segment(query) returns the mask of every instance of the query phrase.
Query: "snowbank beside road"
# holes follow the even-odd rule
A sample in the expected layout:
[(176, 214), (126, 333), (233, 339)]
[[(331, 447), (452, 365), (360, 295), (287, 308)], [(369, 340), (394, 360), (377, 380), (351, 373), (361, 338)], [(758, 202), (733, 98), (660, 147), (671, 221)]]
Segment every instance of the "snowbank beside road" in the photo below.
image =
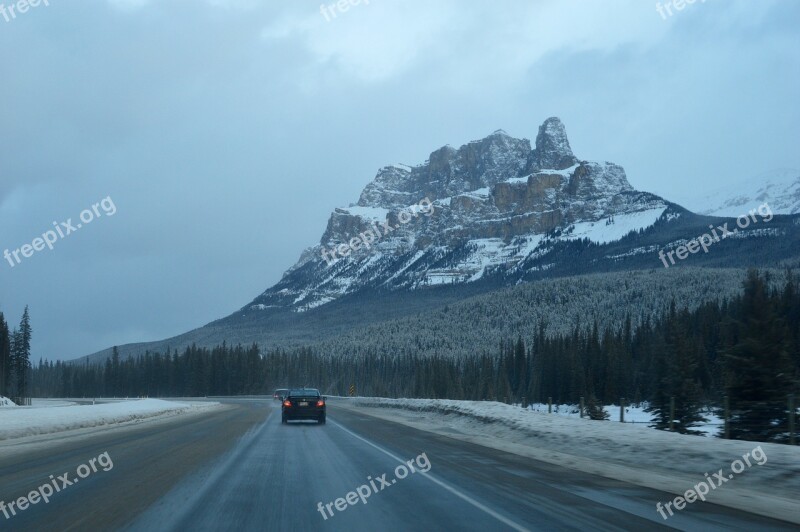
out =
[[(697, 431), (708, 437), (715, 437), (720, 431), (724, 421), (711, 409), (703, 409), (700, 414), (707, 420), (694, 426), (691, 429)], [(648, 403), (644, 402), (638, 405), (625, 405), (625, 423), (631, 423), (642, 424), (646, 426), (652, 422), (654, 415), (645, 411)], [(579, 405), (565, 404), (557, 405), (553, 404), (551, 414), (575, 418), (580, 418)], [(605, 412), (609, 415), (609, 421), (619, 421), (620, 405), (612, 404), (603, 406)], [(548, 413), (548, 405), (544, 403), (531, 404), (528, 408), (534, 411), (544, 413)]]
[(36, 398), (32, 398), (30, 408), (49, 408), (54, 407), (73, 406), (78, 404), (77, 402), (60, 399), (52, 399)]
[(644, 425), (584, 419), (537, 412), (496, 402), (408, 399), (356, 398), (338, 402), (343, 406), (416, 428), (498, 449), (554, 464), (677, 494), (683, 493), (719, 470), (729, 470), (733, 462), (760, 446), (768, 459), (763, 465), (754, 464), (708, 498), (711, 502), (800, 523), (796, 502), (800, 497), (800, 447), (756, 442), (740, 441), (685, 435), (652, 429)]
[(201, 403), (171, 402), (154, 399), (145, 399), (102, 404), (80, 406), (26, 407), (8, 408), (0, 410), (0, 441), (77, 429), (113, 425), (161, 416), (179, 414), (217, 406), (220, 403)]
[(3, 396), (0, 396), (0, 407), (12, 407), (17, 406), (11, 400)]

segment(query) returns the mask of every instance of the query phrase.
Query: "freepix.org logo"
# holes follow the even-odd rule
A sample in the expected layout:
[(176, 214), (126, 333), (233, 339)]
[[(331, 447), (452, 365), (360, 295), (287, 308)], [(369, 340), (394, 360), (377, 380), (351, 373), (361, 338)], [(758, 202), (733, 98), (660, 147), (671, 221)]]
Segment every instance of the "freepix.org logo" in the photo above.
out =
[(53, 229), (46, 231), (39, 237), (34, 238), (30, 244), (25, 244), (14, 250), (5, 249), (3, 256), (12, 268), (21, 263), (24, 258), (30, 258), (35, 252), (42, 251), (46, 247), (53, 251), (55, 243), (104, 215), (109, 217), (118, 212), (112, 198), (108, 196), (88, 209), (83, 210), (79, 216), (80, 222), (73, 222), (73, 218), (69, 218), (64, 222), (52, 222)]
[(698, 1), (703, 4), (707, 0), (669, 0), (663, 3), (659, 2), (656, 3), (656, 10), (662, 18), (663, 20), (667, 20), (668, 18), (673, 16), (673, 7), (678, 12), (683, 10), (687, 5), (691, 5)]
[[(763, 203), (757, 209), (753, 209), (746, 214), (739, 216), (736, 221), (738, 228), (728, 229), (729, 223), (727, 222), (719, 226), (710, 225), (711, 232), (699, 236), (679, 246), (675, 250), (666, 251), (663, 249), (659, 250), (658, 256), (666, 268), (676, 264), (674, 255), (680, 260), (684, 260), (691, 254), (698, 253), (701, 248), (704, 253), (708, 253), (709, 249), (712, 245), (730, 237), (734, 237), (739, 233), (739, 229), (747, 229), (750, 225), (760, 223), (756, 215), (760, 215), (762, 221), (766, 223), (773, 219), (773, 214), (771, 208), (767, 203)], [(670, 263), (666, 260), (669, 259)]]
[(432, 465), (426, 454), (426, 452), (396, 467), (394, 472), (395, 478), (387, 479), (387, 473), (375, 478), (367, 476), (368, 483), (360, 486), (346, 495), (326, 504), (318, 502), (317, 509), (325, 521), (335, 516), (334, 509), (342, 513), (350, 506), (354, 506), (359, 503), (366, 505), (370, 496), (378, 493), (396, 484), (398, 480), (404, 479), (410, 475), (419, 472), (424, 474), (430, 471)]
[(337, 18), (338, 14), (342, 14), (350, 10), (351, 7), (354, 7), (362, 3), (366, 5), (370, 4), (370, 0), (338, 0), (330, 5), (322, 4), (320, 7), (320, 12), (325, 18), (328, 23), (333, 19)]
[(754, 465), (750, 460), (751, 456), (755, 464), (760, 466), (766, 464), (768, 459), (761, 446), (759, 446), (743, 455), (741, 460), (737, 459), (732, 462), (730, 466), (731, 473), (726, 474), (725, 470), (721, 469), (711, 475), (706, 471), (705, 478), (691, 489), (687, 490), (682, 496), (676, 497), (673, 501), (669, 501), (663, 504), (659, 501), (656, 505), (656, 510), (665, 520), (674, 515), (672, 505), (678, 511), (683, 510), (687, 504), (691, 504), (699, 500), (705, 503), (707, 494), (728, 482)]
[(49, 0), (20, 0), (16, 2), (8, 5), (0, 2), (0, 16), (4, 17), (6, 24), (16, 19), (18, 15), (22, 15), (28, 12), (31, 8), (35, 8), (41, 5), (48, 7), (50, 6)]
[(381, 225), (377, 222), (367, 230), (354, 237), (348, 242), (343, 243), (333, 248), (321, 250), (321, 256), (326, 262), (328, 266), (332, 265), (340, 258), (349, 256), (352, 252), (360, 250), (363, 247), (369, 249), (373, 243), (397, 229), (402, 225), (406, 224), (418, 217), (420, 213), (430, 217), (434, 212), (434, 208), (433, 204), (429, 198), (425, 198), (407, 209), (400, 211), (397, 215), (398, 225), (391, 225), (388, 219)]
[(0, 500), (0, 511), (7, 521), (35, 504), (43, 501), (46, 505), (50, 502), (50, 498), (56, 494), (86, 478), (100, 470), (107, 472), (111, 471), (114, 466), (113, 462), (108, 452), (105, 452), (95, 458), (91, 458), (87, 463), (79, 465), (76, 469), (75, 475), (71, 480), (69, 472), (58, 476), (50, 475), (48, 480), (36, 489), (17, 499), (7, 502)]

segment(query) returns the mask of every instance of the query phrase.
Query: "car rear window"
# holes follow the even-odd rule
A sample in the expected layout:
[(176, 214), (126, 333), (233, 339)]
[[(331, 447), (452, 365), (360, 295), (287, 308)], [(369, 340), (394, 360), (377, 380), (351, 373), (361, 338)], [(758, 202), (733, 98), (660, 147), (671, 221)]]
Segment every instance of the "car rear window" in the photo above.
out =
[(319, 397), (320, 395), (318, 390), (292, 390), (289, 394), (290, 397), (305, 397), (312, 398)]

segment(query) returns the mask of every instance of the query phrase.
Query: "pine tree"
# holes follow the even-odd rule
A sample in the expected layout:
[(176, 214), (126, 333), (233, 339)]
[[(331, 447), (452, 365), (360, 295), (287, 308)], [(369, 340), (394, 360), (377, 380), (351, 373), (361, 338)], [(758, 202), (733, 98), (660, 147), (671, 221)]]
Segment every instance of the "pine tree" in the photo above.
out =
[(688, 324), (691, 319), (688, 310), (683, 310), (679, 316), (674, 326), (670, 340), (671, 356), (668, 364), (671, 377), (670, 381), (671, 387), (670, 392), (675, 398), (675, 428), (678, 432), (688, 434), (700, 434), (700, 432), (692, 429), (707, 420), (700, 414), (701, 408), (701, 389), (697, 378), (700, 347), (697, 343), (690, 340), (687, 335)]
[(610, 416), (605, 410), (602, 402), (598, 400), (594, 394), (591, 394), (588, 399), (586, 403), (586, 412), (589, 418), (593, 420), (608, 420)]
[(768, 278), (761, 279), (755, 271), (750, 271), (744, 285), (744, 293), (740, 302), (740, 318), (734, 325), (738, 340), (724, 355), (727, 378), (727, 392), (730, 399), (731, 414), (730, 423), (731, 438), (754, 441), (784, 441), (787, 429), (786, 396), (795, 390), (795, 369), (789, 354), (790, 336), (785, 319), (778, 311), (777, 298), (770, 298), (767, 292)]
[(0, 395), (10, 395), (10, 390), (12, 371), (12, 361), (11, 340), (10, 331), (2, 313), (0, 313)]
[(646, 411), (654, 414), (653, 428), (664, 430), (669, 428), (671, 409), (671, 399), (675, 400), (674, 428), (678, 433), (699, 434), (692, 428), (705, 421), (700, 412), (700, 387), (696, 378), (698, 363), (698, 347), (688, 339), (688, 323), (692, 320), (687, 309), (678, 314), (673, 300), (668, 314), (663, 324), (663, 337), (659, 337), (653, 345), (655, 388), (650, 404)]
[(123, 391), (123, 378), (120, 367), (120, 358), (117, 346), (112, 347), (111, 366), (111, 372), (109, 381), (111, 384), (111, 388), (113, 391), (113, 396), (121, 396), (125, 395)]
[(521, 335), (514, 346), (513, 361), (512, 388), (516, 398), (520, 399), (525, 394), (525, 390), (528, 380), (528, 371), (525, 345)]
[(20, 326), (15, 344), (15, 368), (17, 387), (17, 394), (20, 398), (24, 398), (28, 396), (28, 375), (31, 368), (30, 361), (30, 356), (32, 332), (28, 307), (26, 305), (20, 324)]

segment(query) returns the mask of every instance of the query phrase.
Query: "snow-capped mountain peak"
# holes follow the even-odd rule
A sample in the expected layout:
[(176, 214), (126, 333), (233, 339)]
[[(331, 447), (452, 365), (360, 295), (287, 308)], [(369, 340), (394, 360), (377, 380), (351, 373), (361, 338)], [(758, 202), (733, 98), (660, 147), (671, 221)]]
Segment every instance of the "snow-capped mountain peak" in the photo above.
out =
[(365, 188), (354, 206), (334, 209), (319, 245), (307, 249), (279, 283), (260, 296), (245, 309), (285, 308), (302, 312), (364, 289), (413, 290), (432, 285), (471, 283), (492, 275), (523, 276), (531, 267), (531, 260), (546, 256), (554, 243), (584, 239), (603, 244), (621, 239), (628, 233), (651, 226), (659, 220), (669, 205), (660, 197), (633, 189), (622, 167), (612, 163), (580, 161), (572, 152), (564, 125), (557, 117), (547, 119), (539, 128), (534, 150), (529, 140), (514, 138), (501, 130), (457, 148), (445, 146), (432, 152), (427, 161), (417, 166), (393, 165), (383, 167)]
[(777, 169), (766, 172), (747, 180), (732, 184), (700, 197), (687, 197), (682, 204), (689, 209), (699, 213), (715, 216), (735, 217), (746, 214), (750, 211), (766, 203), (774, 214), (783, 214), (787, 215), (800, 214), (800, 170), (794, 169)]

